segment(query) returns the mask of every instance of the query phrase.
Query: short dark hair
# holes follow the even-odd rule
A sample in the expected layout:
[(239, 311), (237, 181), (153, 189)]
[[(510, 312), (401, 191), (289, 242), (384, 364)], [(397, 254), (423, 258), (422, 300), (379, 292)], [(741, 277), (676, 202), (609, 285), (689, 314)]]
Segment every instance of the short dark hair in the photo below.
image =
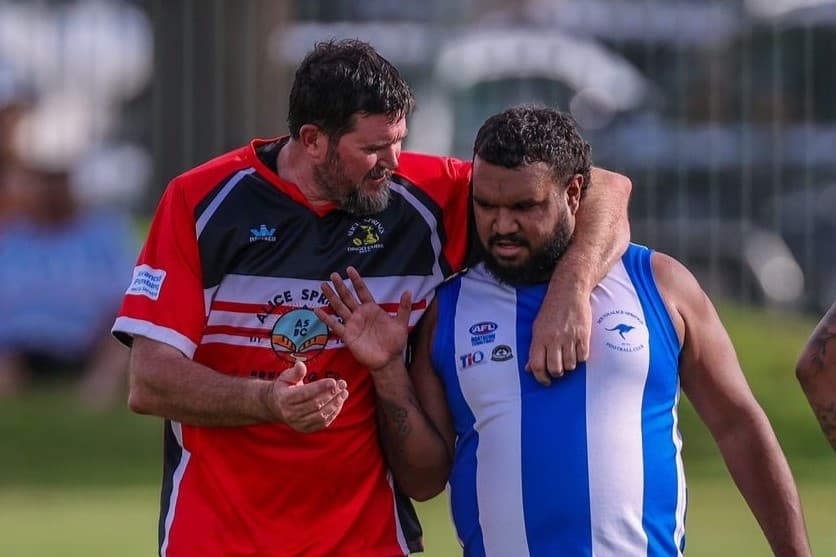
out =
[(338, 138), (354, 128), (354, 114), (385, 115), (396, 121), (411, 114), (415, 104), (414, 94), (397, 69), (369, 44), (360, 40), (347, 39), (317, 43), (312, 51), (302, 61), (296, 72), (289, 99), (288, 123), (291, 136), (298, 139), (301, 127), (306, 124), (314, 124), (322, 129), (332, 138)]
[(579, 133), (575, 121), (567, 114), (550, 107), (531, 105), (523, 105), (510, 108), (489, 118), (478, 131), (474, 146), (474, 155), (491, 164), (512, 169), (538, 162), (544, 162), (552, 169), (555, 179), (563, 185), (563, 181), (576, 174), (582, 175), (584, 179), (583, 190), (587, 188), (590, 181), (591, 157), (591, 148)]

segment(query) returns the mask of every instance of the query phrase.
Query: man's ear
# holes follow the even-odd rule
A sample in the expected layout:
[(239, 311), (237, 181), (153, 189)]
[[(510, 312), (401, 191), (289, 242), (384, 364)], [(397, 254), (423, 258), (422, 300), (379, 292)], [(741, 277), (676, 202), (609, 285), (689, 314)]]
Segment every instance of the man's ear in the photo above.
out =
[(329, 141), (329, 136), (319, 127), (313, 124), (304, 124), (299, 131), (299, 141), (308, 155), (314, 163), (320, 163), (324, 162), (327, 156)]
[(580, 174), (575, 174), (568, 181), (565, 189), (565, 193), (567, 204), (571, 213), (575, 214), (578, 209), (584, 184), (584, 177)]

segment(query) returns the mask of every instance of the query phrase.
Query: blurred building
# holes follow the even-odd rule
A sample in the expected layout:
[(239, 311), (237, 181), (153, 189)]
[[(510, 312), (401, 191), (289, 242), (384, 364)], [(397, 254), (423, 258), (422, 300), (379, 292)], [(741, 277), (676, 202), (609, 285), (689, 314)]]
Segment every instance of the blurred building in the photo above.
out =
[[(419, 108), (409, 123), (408, 148), (469, 157), (474, 132), (487, 116), (517, 102), (542, 102), (571, 111), (592, 143), (595, 163), (627, 173), (635, 182), (631, 214), (635, 239), (673, 254), (694, 269), (711, 294), (766, 304), (820, 311), (836, 297), (836, 261), (827, 248), (836, 231), (830, 215), (836, 208), (836, 76), (829, 70), (836, 53), (836, 0), (468, 0), (395, 3), (384, 0), (204, 0), (108, 2), (90, 0), (41, 2), (0, 1), (0, 5), (99, 6), (126, 5), (145, 17), (149, 40), (122, 20), (101, 16), (131, 47), (103, 40), (80, 42), (80, 52), (110, 52), (96, 68), (119, 68), (110, 58), (122, 59), (135, 72), (102, 82), (101, 89), (122, 89), (117, 116), (108, 126), (147, 149), (153, 163), (143, 199), (134, 206), (147, 215), (168, 180), (181, 171), (254, 137), (285, 133), (286, 99), (295, 65), (317, 40), (353, 36), (370, 41), (399, 67), (416, 90)], [(149, 75), (138, 87), (137, 68)]]

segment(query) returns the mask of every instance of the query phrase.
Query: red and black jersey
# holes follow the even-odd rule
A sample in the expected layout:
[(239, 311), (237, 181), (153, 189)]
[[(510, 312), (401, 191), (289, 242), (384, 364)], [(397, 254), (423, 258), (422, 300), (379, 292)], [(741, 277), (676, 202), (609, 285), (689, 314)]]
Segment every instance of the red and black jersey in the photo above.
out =
[(250, 145), (221, 156), (174, 179), (164, 193), (113, 330), (126, 344), (136, 334), (172, 345), (196, 361), (224, 374), (271, 380), (299, 359), (307, 361), (307, 381), (327, 376), (346, 380), (350, 394), (341, 413), (329, 428), (315, 433), (301, 434), (280, 423), (233, 428), (207, 428), (166, 421), (164, 476), (159, 530), (161, 555), (207, 557), (222, 555), (388, 557), (421, 550), (421, 531), (409, 501), (397, 494), (379, 448), (374, 411), (375, 396), (370, 376), (313, 313), (312, 308), (328, 304), (319, 287), (331, 272), (356, 267), (380, 304), (394, 313), (403, 290), (413, 291), (412, 326), (419, 319), (443, 279), (462, 268), (466, 250), (469, 162), (404, 152), (390, 183), (392, 196), (386, 209), (371, 216), (356, 216), (333, 207), (312, 209), (295, 185), (282, 180), (259, 159), (255, 150), (268, 142), (257, 140)]

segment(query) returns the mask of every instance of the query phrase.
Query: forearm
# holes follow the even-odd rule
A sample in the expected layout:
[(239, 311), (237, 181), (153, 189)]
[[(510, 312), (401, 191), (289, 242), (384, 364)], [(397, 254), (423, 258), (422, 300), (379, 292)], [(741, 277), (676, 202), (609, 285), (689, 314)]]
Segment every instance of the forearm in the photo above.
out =
[(566, 252), (560, 260), (550, 283), (550, 287), (583, 289), (588, 292), (601, 280), (626, 249), (630, 238), (628, 215), (628, 207), (631, 184), (628, 178), (618, 174), (595, 168), (592, 173), (592, 181), (576, 214), (576, 226), (572, 241)]
[(811, 552), (807, 538), (800, 501), (791, 471), (775, 436), (763, 412), (754, 412), (747, 417), (737, 420), (716, 440), (734, 480), (761, 527), (775, 555), (779, 557), (809, 556)]
[(159, 357), (136, 345), (131, 353), (129, 406), (137, 413), (154, 415), (193, 425), (206, 426), (240, 426), (277, 420), (270, 413), (266, 399), (274, 382), (225, 375), (186, 358)]
[(803, 350), (796, 367), (796, 374), (817, 419), (827, 439), (833, 448), (836, 449), (836, 305), (822, 318)]
[(446, 484), (450, 471), (452, 459), (443, 438), (421, 408), (406, 370), (402, 362), (397, 360), (386, 368), (372, 373), (377, 396), (377, 416), (383, 449), (388, 462), (398, 484), (405, 494), (417, 500), (426, 500), (440, 493)]

